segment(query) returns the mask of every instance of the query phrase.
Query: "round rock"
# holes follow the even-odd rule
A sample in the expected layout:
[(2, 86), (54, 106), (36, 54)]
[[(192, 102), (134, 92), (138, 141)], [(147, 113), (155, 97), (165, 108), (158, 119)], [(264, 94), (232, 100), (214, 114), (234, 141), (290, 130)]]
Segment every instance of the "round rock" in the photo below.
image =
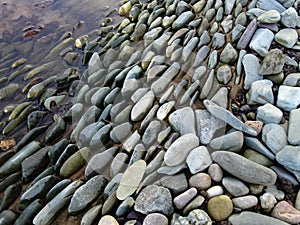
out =
[(221, 221), (224, 220), (230, 216), (233, 210), (233, 205), (231, 199), (226, 195), (222, 195), (220, 196), (214, 197), (209, 200), (207, 206), (208, 212), (211, 217), (215, 220), (217, 221)]

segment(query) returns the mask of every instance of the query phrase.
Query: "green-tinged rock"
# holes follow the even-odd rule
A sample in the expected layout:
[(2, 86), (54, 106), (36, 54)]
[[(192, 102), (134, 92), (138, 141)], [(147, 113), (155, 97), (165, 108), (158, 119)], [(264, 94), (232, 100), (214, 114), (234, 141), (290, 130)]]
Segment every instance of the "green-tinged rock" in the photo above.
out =
[(24, 102), (22, 103), (17, 105), (11, 113), (10, 112), (9, 120), (12, 120), (16, 118), (24, 109), (30, 105), (32, 105), (32, 102)]
[(43, 205), (43, 201), (39, 199), (37, 199), (34, 201), (28, 206), (26, 208), (21, 214), (14, 224), (15, 225), (27, 225), (32, 224), (32, 221), (36, 214), (42, 209)]
[(224, 220), (231, 215), (231, 214), (233, 210), (233, 205), (231, 199), (226, 195), (222, 195), (220, 196), (214, 197), (209, 200), (207, 206), (209, 215), (216, 221), (220, 221)]
[(20, 193), (21, 193), (21, 185), (19, 184), (12, 184), (5, 190), (0, 204), (0, 211), (2, 211), (9, 208), (10, 205), (18, 198)]
[(67, 126), (64, 120), (60, 117), (58, 117), (58, 119), (48, 128), (46, 132), (45, 143), (47, 143), (48, 144), (53, 142), (59, 138), (65, 131)]
[(34, 141), (30, 143), (23, 148), (13, 156), (0, 167), (0, 178), (2, 178), (6, 176), (16, 172), (20, 170), (21, 168), (21, 164), (24, 159), (38, 151), (41, 147), (41, 145), (39, 142), (35, 141)]
[(89, 153), (90, 151), (88, 147), (84, 147), (75, 153), (66, 160), (62, 166), (59, 173), (61, 177), (68, 177), (70, 176), (83, 167), (88, 159)]
[(18, 91), (20, 87), (19, 84), (13, 83), (10, 84), (0, 89), (0, 100), (10, 97), (14, 96), (17, 91)]

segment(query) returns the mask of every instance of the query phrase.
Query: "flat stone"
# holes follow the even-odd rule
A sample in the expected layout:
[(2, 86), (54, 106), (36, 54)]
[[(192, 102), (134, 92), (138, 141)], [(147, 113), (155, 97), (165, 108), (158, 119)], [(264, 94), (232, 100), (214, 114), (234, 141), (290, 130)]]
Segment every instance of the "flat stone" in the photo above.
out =
[(189, 185), (190, 187), (194, 187), (198, 189), (199, 191), (204, 190), (205, 190), (211, 187), (212, 182), (211, 178), (208, 174), (204, 173), (198, 173), (190, 177), (189, 181)]
[(252, 161), (262, 165), (268, 167), (272, 166), (274, 163), (274, 162), (262, 154), (250, 149), (246, 149), (243, 155), (243, 156), (248, 159)]
[(262, 225), (260, 224), (268, 225), (272, 225), (276, 224), (277, 225), (290, 225), (287, 223), (269, 216), (263, 215), (262, 214), (248, 211), (245, 211), (240, 214), (233, 214), (233, 215), (229, 217), (229, 222), (233, 225), (250, 225), (248, 224), (255, 225)]
[[(26, 208), (21, 214), (15, 222), (14, 224), (17, 225), (21, 225), (28, 224), (32, 223), (32, 221), (37, 213), (43, 208), (43, 203), (41, 199), (37, 199), (34, 201), (28, 206)], [(0, 215), (0, 218), (1, 222), (3, 221)]]
[(140, 135), (137, 130), (123, 143), (122, 149), (123, 149), (128, 152), (131, 153), (134, 148), (139, 142), (141, 137), (140, 136)]
[(288, 28), (284, 28), (286, 29), (281, 29), (280, 31), (275, 34), (275, 41), (283, 46), (287, 48), (292, 48), (296, 43), (298, 39), (298, 34), (296, 30), (294, 29)]
[(214, 197), (209, 200), (207, 205), (207, 209), (210, 216), (216, 221), (220, 221), (224, 220), (230, 216), (233, 210), (233, 205), (231, 199), (226, 195), (222, 195), (220, 196)]
[(282, 148), (288, 144), (287, 141), (287, 134), (286, 132), (280, 125), (276, 124), (271, 124), (271, 123), (264, 126), (262, 132), (262, 140), (270, 149), (274, 154), (277, 154)]
[(162, 106), (161, 105), (157, 111), (157, 115), (156, 113), (158, 119), (160, 120), (164, 120), (168, 115), (174, 106), (175, 105), (175, 101), (171, 101), (164, 103)]
[(281, 220), (291, 224), (299, 224), (300, 222), (300, 211), (296, 209), (286, 201), (281, 201), (275, 206), (271, 214), (274, 217)]
[(224, 150), (229, 151), (236, 152), (240, 151), (243, 145), (244, 139), (243, 133), (239, 131), (236, 131), (231, 133), (223, 135), (214, 139), (210, 142), (210, 147), (216, 150)]
[(123, 176), (119, 186), (116, 193), (119, 200), (123, 200), (125, 199), (134, 193), (138, 187), (143, 177), (144, 173), (146, 169), (146, 164), (144, 160), (139, 160), (130, 166), (125, 172)]
[(220, 87), (218, 91), (215, 93), (211, 99), (211, 101), (212, 101), (218, 105), (224, 108), (227, 108), (228, 106), (228, 96), (227, 98), (229, 91), (228, 93), (228, 89), (225, 87)]
[(164, 215), (160, 213), (152, 213), (148, 215), (144, 218), (143, 225), (154, 225), (152, 224), (159, 225), (168, 225), (168, 218)]
[(120, 143), (125, 140), (128, 135), (130, 134), (132, 127), (132, 125), (128, 122), (124, 122), (126, 123), (123, 123), (114, 127), (110, 133), (110, 138), (116, 143)]
[(134, 121), (139, 121), (146, 116), (146, 115), (151, 108), (152, 107), (155, 96), (153, 91), (150, 91), (142, 97), (133, 107), (131, 113), (131, 120)]
[(204, 146), (200, 146), (192, 150), (188, 155), (186, 161), (187, 164), (191, 173), (194, 174), (204, 170), (209, 167), (212, 162), (208, 149)]
[(269, 103), (273, 104), (274, 102), (274, 98), (272, 89), (273, 85), (273, 83), (269, 80), (267, 80), (263, 79), (265, 80), (260, 80), (256, 81), (251, 84), (250, 89), (246, 96), (248, 104), (264, 104)]
[(207, 57), (209, 55), (210, 49), (207, 45), (205, 45), (201, 47), (197, 53), (197, 55), (196, 55), (194, 63), (192, 67), (195, 68), (199, 66)]
[(300, 103), (300, 87), (293, 87), (282, 85), (279, 88), (278, 94), (277, 101), (276, 105), (280, 108), (281, 108), (287, 111), (290, 111), (297, 108)]
[(97, 205), (91, 208), (85, 213), (84, 214), (81, 220), (81, 223), (85, 225), (91, 225), (99, 213), (101, 213), (101, 211), (102, 205), (100, 204), (98, 205)]
[(249, 89), (251, 84), (255, 81), (264, 79), (263, 78), (259, 71), (261, 66), (259, 62), (259, 60), (255, 55), (251, 54), (247, 54), (243, 57), (242, 62), (244, 68), (245, 74), (244, 88), (247, 89)]
[(291, 111), (289, 117), (288, 134), (288, 142), (292, 145), (300, 145), (300, 135), (299, 137), (300, 129), (300, 109), (295, 109)]
[(252, 195), (247, 195), (249, 196), (245, 196), (234, 198), (232, 200), (234, 207), (236, 207), (242, 209), (249, 209), (257, 205), (258, 204), (258, 200), (256, 196)]
[(161, 128), (162, 126), (160, 121), (154, 120), (152, 121), (151, 121), (146, 129), (142, 138), (142, 142), (146, 145), (144, 146), (149, 146), (154, 143), (157, 139), (158, 134), (161, 130)]
[(279, 12), (280, 13), (282, 13), (285, 9), (285, 7), (277, 1), (275, 0), (258, 0), (256, 4), (256, 7), (260, 8), (260, 9), (268, 11), (269, 10), (275, 10)]
[(203, 196), (199, 195), (197, 196), (191, 201), (187, 205), (184, 209), (183, 212), (184, 215), (191, 211), (195, 209), (197, 209), (201, 207), (205, 201), (205, 198)]
[(257, 184), (261, 184), (270, 185), (275, 183), (277, 176), (275, 172), (268, 168), (251, 161), (237, 154), (232, 152), (222, 151), (212, 152), (212, 159), (217, 163), (225, 170), (229, 173), (246, 182)]
[(276, 22), (280, 21), (281, 17), (280, 13), (278, 11), (274, 10), (269, 10), (259, 16), (257, 19), (259, 22), (264, 23), (278, 23)]
[(226, 64), (230, 64), (231, 65), (236, 61), (238, 57), (238, 53), (237, 52), (230, 43), (227, 43), (225, 47), (222, 51), (220, 55), (220, 61)]
[(250, 41), (249, 47), (258, 53), (259, 55), (264, 56), (268, 53), (269, 49), (274, 38), (274, 36), (273, 32), (267, 29), (261, 28), (259, 28), (255, 33), (252, 38), (251, 43)]
[(184, 173), (180, 173), (172, 176), (165, 176), (160, 179), (159, 182), (161, 185), (169, 189), (172, 193), (173, 194), (177, 194), (181, 193), (186, 190), (187, 190), (188, 186), (188, 183), (186, 175)]
[(280, 109), (273, 105), (269, 103), (265, 104), (265, 105), (258, 107), (256, 118), (257, 120), (261, 121), (265, 124), (272, 123), (279, 124), (282, 119), (283, 115), (283, 113)]
[(285, 61), (285, 56), (280, 49), (273, 49), (272, 50), (268, 52), (263, 60), (259, 73), (262, 75), (268, 75), (277, 74), (281, 72), (283, 68)]
[(226, 189), (231, 195), (235, 197), (239, 197), (245, 195), (249, 193), (249, 189), (241, 180), (231, 177), (224, 177), (222, 181), (222, 183)]
[(299, 84), (300, 78), (300, 73), (291, 73), (289, 74), (285, 77), (285, 78), (283, 82), (283, 85), (289, 86), (293, 86), (293, 87), (297, 86), (298, 82)]
[(168, 118), (170, 124), (173, 128), (174, 130), (178, 132), (182, 135), (188, 134), (189, 133), (196, 134), (196, 129), (194, 110), (190, 107), (184, 107), (186, 108), (179, 109), (170, 114)]
[(286, 27), (290, 28), (294, 28), (296, 27), (298, 18), (298, 14), (295, 8), (293, 7), (291, 7), (285, 10), (285, 11), (281, 13), (281, 18), (280, 22)]
[(68, 211), (70, 215), (74, 215), (80, 212), (86, 208), (89, 203), (90, 203), (98, 197), (103, 191), (107, 183), (107, 180), (101, 175), (99, 175), (94, 177), (89, 180), (83, 185), (76, 190), (72, 196), (70, 204), (68, 208)]
[(174, 210), (172, 197), (170, 191), (166, 188), (155, 185), (150, 185), (146, 187), (139, 193), (134, 206), (134, 210), (136, 210), (136, 211), (144, 214), (148, 214), (156, 212), (157, 213), (161, 213), (168, 216), (172, 214)]
[(212, 180), (216, 182), (220, 182), (223, 178), (223, 171), (222, 169), (218, 164), (214, 163), (213, 164), (212, 163), (208, 169), (208, 173)]
[(245, 49), (248, 45), (257, 28), (257, 20), (255, 19), (253, 19), (249, 24), (240, 38), (237, 44), (237, 48), (240, 49)]
[(187, 190), (174, 198), (174, 203), (177, 209), (183, 209), (197, 194), (197, 189), (195, 188), (191, 188)]
[(281, 151), (276, 154), (276, 160), (277, 160), (279, 164), (283, 165), (284, 167), (295, 175), (299, 183), (300, 179), (300, 173), (299, 175), (300, 167), (300, 148), (298, 145), (297, 147), (286, 145)]
[(106, 215), (102, 217), (99, 222), (98, 225), (119, 225), (119, 224), (115, 218), (109, 215)]
[(217, 77), (218, 81), (226, 85), (231, 80), (232, 76), (231, 68), (227, 65), (226, 65), (219, 67), (217, 71)]
[(0, 218), (1, 224), (6, 225), (14, 224), (14, 223), (18, 217), (18, 215), (14, 212), (10, 210), (3, 210), (0, 214)]
[(176, 30), (186, 27), (187, 24), (193, 20), (195, 16), (191, 11), (188, 11), (183, 13), (173, 22), (172, 27), (172, 29)]
[(227, 15), (231, 14), (232, 11), (236, 1), (234, 0), (226, 0), (224, 1), (224, 5), (225, 11), (224, 9), (225, 15)]
[(235, 42), (240, 39), (245, 29), (245, 27), (240, 24), (238, 24), (235, 26), (234, 27), (232, 31), (232, 42)]
[(164, 162), (165, 162), (167, 166), (177, 166), (183, 163), (186, 159), (188, 155), (191, 151), (192, 150), (199, 145), (199, 141), (198, 137), (194, 134), (189, 133), (184, 135), (180, 137), (172, 143), (170, 147), (168, 148), (164, 157)]

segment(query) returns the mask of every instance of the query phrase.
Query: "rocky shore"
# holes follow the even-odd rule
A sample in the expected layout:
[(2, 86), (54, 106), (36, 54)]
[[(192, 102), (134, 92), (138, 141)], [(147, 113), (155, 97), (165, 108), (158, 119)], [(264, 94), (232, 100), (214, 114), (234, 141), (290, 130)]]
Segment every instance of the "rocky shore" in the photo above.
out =
[[(69, 45), (81, 51), (81, 59), (86, 68), (82, 74), (71, 67), (59, 75), (34, 83), (23, 89), (28, 100), (12, 110), (6, 123), (2, 122), (0, 126), (3, 136), (8, 137), (26, 123), (29, 131), (17, 143), (1, 141), (0, 166), (0, 225), (52, 224), (109, 225), (166, 225), (211, 224), (226, 225), (283, 225), (300, 223), (300, 104), (300, 0), (176, 0), (154, 1), (122, 0), (118, 12), (124, 18), (116, 27), (103, 26), (94, 41), (85, 36), (75, 39), (67, 37), (50, 52), (49, 58), (73, 53), (62, 49)], [(16, 93), (20, 88), (18, 84), (12, 82), (0, 89), (0, 100)], [(32, 80), (35, 75), (34, 69), (25, 75), (24, 80)]]

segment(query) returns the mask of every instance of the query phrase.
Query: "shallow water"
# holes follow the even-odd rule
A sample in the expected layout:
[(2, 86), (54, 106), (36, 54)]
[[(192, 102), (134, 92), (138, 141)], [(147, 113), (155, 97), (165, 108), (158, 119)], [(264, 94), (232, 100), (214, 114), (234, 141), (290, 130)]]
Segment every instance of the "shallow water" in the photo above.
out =
[[(89, 35), (89, 40), (92, 40), (99, 36), (99, 28), (104, 25), (116, 25), (120, 20), (120, 18), (115, 10), (120, 5), (118, 0), (105, 1), (101, 0), (71, 0), (67, 1), (59, 0), (23, 0), (19, 1), (9, 0), (1, 0), (0, 17), (0, 89), (11, 83), (16, 83), (20, 85), (19, 91), (15, 95), (0, 100), (0, 117), (0, 121), (6, 122), (9, 112), (1, 114), (1, 110), (4, 110), (6, 106), (10, 105), (15, 106), (22, 102), (27, 101), (26, 94), (22, 92), (23, 87), (37, 78), (41, 78), (44, 80), (51, 76), (63, 74), (66, 68), (77, 67), (81, 75), (85, 68), (81, 62), (81, 57), (77, 57), (71, 64), (67, 62), (58, 54), (65, 49), (71, 47), (73, 52), (82, 53), (81, 49), (76, 49), (74, 45), (77, 38), (87, 34)], [(35, 68), (49, 62), (51, 65), (30, 79), (24, 80), (27, 74)], [(70, 42), (51, 57), (49, 57), (50, 51), (69, 37), (74, 38)], [(27, 66), (31, 66), (32, 69), (11, 79), (7, 80), (13, 73)], [(15, 68), (12, 68), (13, 63), (22, 58), (26, 59), (25, 63)], [(112, 18), (112, 20), (104, 23), (106, 18)]]

